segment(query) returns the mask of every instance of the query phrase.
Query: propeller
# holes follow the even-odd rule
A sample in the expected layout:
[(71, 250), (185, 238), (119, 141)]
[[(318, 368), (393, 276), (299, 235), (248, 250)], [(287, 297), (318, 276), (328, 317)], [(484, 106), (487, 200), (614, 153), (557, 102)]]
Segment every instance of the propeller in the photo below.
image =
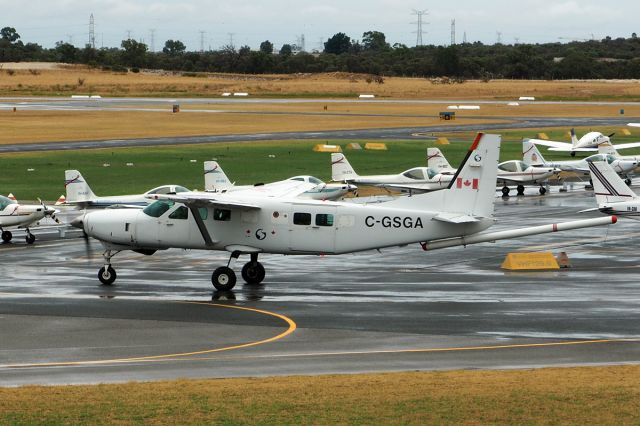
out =
[(84, 229), (84, 220), (86, 213), (86, 208), (82, 215), (75, 218), (69, 222), (69, 225), (75, 228), (81, 229), (83, 237), (85, 244), (85, 250), (87, 259), (90, 260), (92, 259), (91, 243), (88, 235)]
[(614, 136), (615, 134), (615, 132), (608, 135), (609, 139), (610, 138)]
[(52, 208), (47, 207), (44, 203), (39, 197), (38, 201), (41, 205), (43, 209), (45, 218), (47, 215), (57, 223), (59, 224), (61, 223), (59, 219), (55, 216), (56, 210)]

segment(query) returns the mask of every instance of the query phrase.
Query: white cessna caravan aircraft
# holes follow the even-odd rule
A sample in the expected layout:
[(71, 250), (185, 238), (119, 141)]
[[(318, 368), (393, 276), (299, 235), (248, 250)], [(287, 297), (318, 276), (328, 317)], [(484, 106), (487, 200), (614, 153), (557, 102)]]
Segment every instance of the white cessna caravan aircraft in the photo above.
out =
[(152, 201), (146, 196), (157, 194), (172, 194), (190, 191), (186, 188), (178, 185), (164, 185), (150, 190), (142, 194), (111, 196), (96, 196), (89, 186), (86, 180), (78, 170), (65, 170), (66, 201), (62, 204), (72, 205), (76, 205), (80, 208), (102, 208), (111, 206), (134, 207), (143, 207), (148, 205)]
[(413, 192), (423, 192), (436, 190), (446, 188), (451, 181), (453, 174), (445, 173), (441, 173), (433, 169), (426, 167), (415, 167), (398, 174), (384, 175), (375, 175), (361, 176), (357, 174), (346, 158), (343, 153), (331, 153), (332, 175), (332, 180), (338, 182), (344, 182), (369, 185), (408, 191)]
[(0, 228), (2, 241), (6, 243), (12, 240), (13, 235), (10, 231), (3, 229), (10, 227), (25, 228), (26, 232), (26, 243), (33, 244), (37, 238), (30, 231), (29, 227), (47, 216), (52, 217), (55, 221), (55, 209), (47, 207), (44, 203), (33, 205), (20, 204), (15, 200), (4, 196), (0, 196)]
[[(518, 160), (510, 160), (498, 164), (497, 181), (502, 183), (502, 193), (505, 197), (509, 195), (510, 189), (507, 185), (510, 183), (517, 183), (517, 195), (524, 195), (524, 184), (540, 184), (539, 191), (541, 195), (545, 194), (547, 190), (542, 184), (548, 180), (548, 178), (560, 172), (553, 167), (535, 167)], [(439, 148), (427, 148), (427, 166), (443, 173), (455, 173), (456, 169), (452, 168), (442, 153)]]
[(587, 211), (598, 210), (606, 214), (614, 214), (635, 219), (640, 219), (640, 197), (633, 192), (618, 175), (608, 163), (600, 161), (589, 162), (589, 166), (594, 189), (595, 196), (598, 207), (594, 209), (582, 210)]
[(265, 269), (258, 260), (259, 253), (294, 254), (339, 254), (422, 242), (423, 250), (484, 242), (582, 227), (615, 223), (615, 216), (511, 230), (481, 233), (494, 223), (493, 210), (500, 136), (479, 134), (448, 189), (396, 199), (373, 205), (277, 197), (271, 198), (239, 193), (220, 194), (212, 193), (183, 193), (172, 195), (153, 195), (158, 201), (142, 210), (120, 209), (89, 211), (71, 223), (103, 243), (105, 264), (98, 272), (98, 279), (105, 284), (112, 284), (117, 275), (111, 264), (112, 257), (122, 250), (132, 250), (149, 255), (160, 249), (177, 248), (229, 251), (231, 255), (228, 264), (217, 268), (210, 279), (217, 290), (231, 290), (237, 281), (231, 263), (242, 254), (250, 254), (250, 260), (242, 269), (242, 278), (249, 284), (258, 284), (265, 278)]
[(589, 171), (589, 162), (594, 161), (607, 161), (617, 173), (625, 175), (628, 183), (631, 183), (631, 175), (634, 170), (638, 166), (638, 162), (634, 160), (627, 160), (619, 159), (609, 154), (595, 154), (583, 159), (575, 160), (553, 161), (546, 161), (535, 145), (529, 140), (523, 141), (523, 161), (537, 167), (554, 167), (562, 171), (583, 173), (588, 175)]
[(218, 162), (214, 161), (204, 161), (205, 191), (210, 192), (232, 192), (242, 190), (254, 190), (259, 191), (263, 188), (282, 186), (286, 186), (293, 183), (298, 184), (304, 183), (308, 188), (300, 193), (297, 197), (324, 200), (335, 200), (340, 198), (349, 193), (357, 190), (357, 186), (344, 183), (326, 183), (319, 179), (313, 176), (304, 175), (291, 177), (285, 180), (266, 184), (244, 185), (236, 185), (230, 181)]
[[(525, 139), (525, 141), (529, 141), (537, 145), (549, 146), (548, 151), (553, 151), (570, 152), (571, 156), (575, 156), (576, 152), (594, 152), (598, 150), (598, 145), (605, 143), (611, 144), (611, 138), (614, 134), (606, 136), (599, 132), (589, 132), (579, 139), (577, 137), (575, 133), (575, 129), (571, 129), (571, 143), (538, 139)], [(640, 147), (640, 142), (628, 143), (614, 145), (618, 149), (625, 149), (637, 147)]]

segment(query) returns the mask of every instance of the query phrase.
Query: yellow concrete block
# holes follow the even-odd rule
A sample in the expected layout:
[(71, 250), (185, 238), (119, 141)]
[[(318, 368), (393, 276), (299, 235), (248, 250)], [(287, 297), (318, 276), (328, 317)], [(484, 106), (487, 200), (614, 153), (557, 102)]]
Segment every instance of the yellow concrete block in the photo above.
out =
[(362, 148), (362, 147), (359, 143), (353, 142), (347, 144), (346, 149), (353, 150), (361, 150)]
[(501, 266), (502, 269), (513, 270), (555, 270), (560, 268), (556, 259), (551, 252), (528, 252), (524, 253), (508, 253), (505, 259)]
[(341, 146), (337, 145), (316, 144), (313, 149), (313, 151), (318, 152), (342, 152)]
[(449, 140), (445, 137), (438, 137), (435, 143), (438, 145), (446, 145), (450, 144)]
[(628, 129), (624, 128), (620, 130), (620, 132), (622, 135), (629, 136), (631, 135), (631, 133)]
[(542, 132), (537, 134), (537, 139), (549, 140), (549, 138), (547, 134)]
[(366, 143), (365, 145), (365, 149), (370, 150), (387, 150), (387, 145), (384, 143)]

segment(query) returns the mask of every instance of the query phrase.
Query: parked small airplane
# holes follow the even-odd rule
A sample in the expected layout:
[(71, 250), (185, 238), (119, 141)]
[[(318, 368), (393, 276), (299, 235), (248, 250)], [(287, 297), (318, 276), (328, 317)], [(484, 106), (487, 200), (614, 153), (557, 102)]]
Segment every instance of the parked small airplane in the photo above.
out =
[(598, 208), (583, 210), (586, 211), (598, 210), (606, 214), (614, 214), (635, 219), (640, 219), (640, 197), (631, 190), (608, 163), (601, 161), (588, 162), (596, 200)]
[[(560, 172), (552, 167), (535, 167), (518, 160), (510, 160), (498, 164), (497, 182), (503, 184), (502, 191), (503, 196), (508, 196), (510, 192), (509, 183), (517, 183), (517, 195), (524, 195), (525, 184), (540, 184), (539, 191), (541, 195), (545, 194), (547, 190), (543, 184), (550, 177)], [(442, 153), (438, 148), (427, 148), (427, 167), (438, 170), (442, 173), (455, 173), (456, 169), (452, 168)]]
[(75, 205), (81, 208), (100, 208), (112, 206), (133, 207), (143, 207), (153, 202), (145, 196), (157, 194), (172, 194), (190, 191), (186, 188), (178, 185), (164, 185), (150, 190), (142, 194), (113, 196), (96, 196), (89, 186), (86, 180), (78, 170), (65, 170), (65, 177), (66, 199), (64, 204), (71, 205)]
[(415, 167), (398, 174), (361, 176), (357, 174), (346, 158), (343, 153), (331, 153), (332, 173), (332, 180), (338, 182), (344, 182), (382, 187), (417, 193), (431, 191), (446, 188), (454, 175), (442, 173), (427, 167)]
[(253, 185), (236, 185), (230, 181), (218, 162), (214, 161), (204, 161), (205, 191), (210, 192), (229, 192), (253, 190), (264, 192), (271, 188), (281, 187), (291, 183), (300, 184), (304, 183), (306, 188), (297, 196), (301, 198), (308, 198), (322, 200), (335, 200), (340, 198), (350, 192), (356, 192), (357, 186), (344, 183), (326, 183), (319, 179), (313, 176), (304, 175), (291, 177), (283, 181), (279, 181), (265, 184), (261, 183)]
[(638, 161), (617, 159), (613, 155), (607, 154), (594, 154), (584, 159), (576, 160), (550, 161), (546, 161), (535, 145), (529, 140), (523, 141), (523, 161), (534, 166), (554, 167), (562, 171), (571, 172), (575, 172), (589, 174), (589, 161), (607, 161), (617, 173), (625, 175), (628, 183), (631, 183), (631, 174), (638, 165)]
[[(577, 137), (575, 133), (575, 129), (571, 129), (571, 143), (556, 141), (552, 141), (540, 139), (525, 139), (537, 145), (549, 146), (548, 151), (553, 151), (570, 152), (571, 156), (575, 156), (576, 152), (596, 152), (599, 144), (606, 143), (611, 144), (611, 138), (614, 134), (606, 136), (599, 132), (589, 132), (579, 139)], [(640, 147), (640, 142), (627, 143), (614, 145), (618, 149), (625, 149), (637, 147)]]
[(231, 290), (237, 281), (231, 264), (242, 254), (250, 254), (250, 260), (242, 269), (242, 277), (248, 284), (258, 284), (265, 278), (265, 269), (258, 260), (259, 253), (294, 254), (340, 254), (420, 242), (424, 250), (471, 244), (577, 228), (615, 223), (615, 217), (599, 218), (510, 230), (482, 233), (494, 223), (493, 214), (500, 135), (478, 135), (447, 189), (370, 205), (343, 202), (260, 197), (240, 193), (204, 193), (154, 194), (156, 202), (143, 209), (120, 209), (89, 211), (73, 221), (71, 225), (83, 229), (87, 236), (100, 240), (106, 249), (103, 255), (105, 263), (97, 275), (102, 284), (113, 284), (117, 275), (111, 264), (112, 257), (122, 250), (130, 250), (149, 255), (158, 250), (174, 248), (230, 251), (229, 263), (214, 270), (211, 280), (216, 290)]
[(634, 161), (638, 162), (639, 167), (640, 165), (640, 155), (620, 155), (614, 146), (610, 144), (606, 143), (598, 146), (598, 153), (603, 154), (611, 155), (617, 159), (630, 161)]
[(8, 227), (24, 228), (27, 234), (25, 239), (28, 244), (33, 244), (37, 238), (30, 231), (29, 227), (33, 224), (48, 216), (55, 220), (55, 209), (49, 208), (43, 203), (35, 205), (21, 204), (14, 200), (4, 196), (0, 196), (0, 228), (2, 241), (6, 243), (12, 240), (13, 235), (10, 231), (3, 229)]

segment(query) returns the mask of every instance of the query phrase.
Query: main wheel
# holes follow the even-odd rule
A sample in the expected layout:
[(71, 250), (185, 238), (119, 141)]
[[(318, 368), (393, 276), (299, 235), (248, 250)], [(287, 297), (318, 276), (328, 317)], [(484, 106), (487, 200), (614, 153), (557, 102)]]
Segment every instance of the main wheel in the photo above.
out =
[(111, 266), (110, 265), (107, 267), (103, 266), (99, 271), (98, 273), (98, 277), (101, 283), (105, 285), (111, 285), (115, 281), (117, 276), (116, 273), (115, 269)]
[(265, 276), (265, 270), (263, 266), (260, 262), (247, 262), (243, 267), (241, 273), (243, 280), (249, 284), (260, 284), (264, 280)]
[(630, 178), (626, 178), (625, 181), (625, 182), (627, 185), (631, 185), (632, 181)]
[(544, 187), (542, 185), (539, 189), (539, 193), (542, 195), (544, 195), (547, 191), (548, 190)]
[(523, 185), (518, 185), (517, 188), (517, 195), (524, 195), (524, 191), (525, 189)]
[(7, 242), (11, 241), (12, 237), (12, 233), (9, 231), (2, 231), (2, 233), (1, 237), (3, 241), (3, 242)]
[(35, 235), (31, 234), (27, 234), (25, 238), (27, 244), (32, 244), (34, 243), (36, 239)]
[(230, 290), (235, 286), (236, 282), (236, 276), (233, 270), (228, 267), (224, 266), (216, 269), (213, 273), (211, 279), (213, 285), (217, 290), (222, 291), (226, 291)]
[(505, 185), (502, 189), (502, 193), (505, 197), (509, 196), (510, 188), (509, 188), (506, 186)]

